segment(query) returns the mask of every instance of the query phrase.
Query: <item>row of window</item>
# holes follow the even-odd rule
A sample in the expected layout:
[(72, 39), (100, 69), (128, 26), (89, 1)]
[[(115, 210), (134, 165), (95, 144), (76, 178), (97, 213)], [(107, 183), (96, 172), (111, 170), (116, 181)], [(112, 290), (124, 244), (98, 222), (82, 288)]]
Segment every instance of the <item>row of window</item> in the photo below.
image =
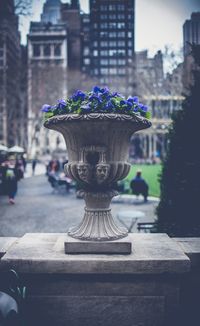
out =
[[(125, 19), (125, 15), (123, 14), (117, 14), (119, 15), (113, 14), (108, 14), (110, 15), (106, 14), (100, 14), (100, 19), (105, 20), (109, 19), (110, 20), (114, 20), (119, 19), (117, 20), (124, 19)], [(128, 19), (130, 19), (133, 17), (130, 15), (128, 15)]]
[(117, 32), (113, 31), (114, 32), (110, 31), (109, 32), (107, 31), (103, 31), (101, 32), (100, 33), (100, 37), (103, 38), (101, 37), (112, 38), (121, 37), (125, 38), (127, 36), (128, 38), (132, 38), (133, 34), (130, 30), (127, 34), (125, 31), (121, 31)]
[(126, 75), (126, 68), (118, 68), (112, 67), (114, 68), (100, 68), (100, 70), (96, 69), (94, 69), (94, 75), (99, 75), (99, 71), (101, 75)]
[[(93, 56), (97, 57), (98, 56), (125, 56), (126, 54), (126, 50), (124, 49), (111, 49), (107, 50), (99, 50), (101, 51), (95, 50), (93, 52)], [(130, 49), (128, 49), (127, 54), (128, 56), (132, 56), (133, 54), (132, 50)]]
[(101, 59), (100, 62), (101, 65), (126, 65), (126, 60), (124, 59), (108, 59), (110, 60), (106, 59)]
[(106, 11), (110, 10), (115, 11), (115, 10), (124, 11), (125, 9), (125, 5), (123, 4), (111, 4), (113, 5), (109, 4), (111, 5), (101, 5), (100, 8), (101, 11)]
[[(100, 23), (101, 30), (102, 29), (126, 29), (124, 28), (132, 29), (134, 27), (132, 22), (124, 23), (126, 22), (102, 22), (104, 23)], [(100, 26), (96, 23), (93, 25), (94, 29), (96, 29)]]
[(47, 57), (52, 55), (57, 56), (61, 56), (61, 44), (57, 44), (57, 43), (55, 44), (44, 44), (46, 45), (38, 44), (33, 44), (32, 47), (33, 51), (33, 55), (34, 57), (38, 57), (42, 55)]
[(132, 47), (133, 43), (132, 45), (132, 41), (130, 41), (126, 42), (121, 40), (115, 41), (116, 40), (112, 40), (110, 41), (101, 41), (100, 44), (101, 47), (126, 47), (124, 46)]

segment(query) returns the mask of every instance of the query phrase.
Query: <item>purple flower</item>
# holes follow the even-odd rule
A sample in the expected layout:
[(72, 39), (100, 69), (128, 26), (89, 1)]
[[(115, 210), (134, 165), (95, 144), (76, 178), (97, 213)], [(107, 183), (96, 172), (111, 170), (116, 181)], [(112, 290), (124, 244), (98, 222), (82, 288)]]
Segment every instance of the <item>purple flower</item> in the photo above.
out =
[(126, 105), (127, 103), (127, 101), (125, 100), (121, 100), (120, 103), (120, 105)]
[(145, 112), (149, 111), (148, 110), (148, 107), (145, 105), (143, 105), (142, 111)]
[(51, 110), (51, 106), (48, 104), (44, 104), (41, 109), (42, 112), (49, 112)]
[(110, 101), (106, 104), (105, 108), (108, 109), (113, 109), (115, 107), (113, 103)]
[(101, 91), (100, 87), (96, 86), (93, 88), (93, 92), (96, 93), (100, 92)]
[(95, 100), (99, 102), (100, 104), (102, 102), (101, 98), (97, 95), (92, 95), (89, 97), (89, 101), (91, 101)]
[(80, 90), (78, 90), (72, 95), (71, 99), (75, 102), (79, 101), (77, 100), (82, 100), (82, 101), (86, 98), (86, 94)]
[(124, 98), (120, 93), (116, 92), (115, 92), (110, 95), (113, 97), (119, 97)]
[(66, 107), (67, 105), (66, 101), (63, 99), (59, 100), (58, 101), (57, 108), (61, 109)]

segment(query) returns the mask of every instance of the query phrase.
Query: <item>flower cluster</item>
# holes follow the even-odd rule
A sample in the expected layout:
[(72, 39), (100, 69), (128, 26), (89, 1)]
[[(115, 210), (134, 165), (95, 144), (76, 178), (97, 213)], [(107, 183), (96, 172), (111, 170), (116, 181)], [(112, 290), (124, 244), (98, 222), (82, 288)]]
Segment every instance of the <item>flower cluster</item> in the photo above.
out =
[(106, 87), (102, 88), (95, 86), (91, 92), (85, 92), (78, 90), (70, 97), (66, 100), (62, 99), (58, 100), (57, 104), (53, 106), (46, 104), (43, 105), (41, 111), (45, 113), (45, 119), (49, 118), (56, 115), (71, 114), (76, 114), (99, 113), (115, 113), (132, 115), (137, 114), (150, 119), (150, 114), (146, 105), (143, 105), (136, 96), (132, 97), (131, 96), (126, 99), (120, 94), (116, 92), (112, 92)]

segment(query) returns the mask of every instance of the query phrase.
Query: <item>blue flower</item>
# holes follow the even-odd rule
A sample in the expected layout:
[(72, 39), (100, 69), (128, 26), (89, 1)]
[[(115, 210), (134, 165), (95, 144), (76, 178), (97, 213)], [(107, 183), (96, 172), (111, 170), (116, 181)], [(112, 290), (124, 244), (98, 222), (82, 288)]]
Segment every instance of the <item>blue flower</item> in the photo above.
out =
[(44, 104), (41, 109), (42, 112), (47, 112), (51, 111), (51, 106), (48, 104)]
[(61, 109), (66, 107), (67, 105), (66, 101), (62, 99), (60, 100), (58, 100), (57, 108)]
[(82, 112), (87, 113), (92, 111), (92, 109), (90, 105), (91, 104), (88, 104), (81, 106)]
[(147, 112), (148, 111), (148, 107), (145, 105), (143, 105), (142, 110), (143, 112)]
[(125, 100), (121, 100), (120, 103), (120, 105), (126, 105), (127, 103), (127, 101)]
[(100, 87), (96, 86), (93, 88), (93, 92), (96, 93), (100, 92), (101, 91)]
[(83, 101), (86, 97), (86, 94), (80, 90), (78, 90), (72, 95), (71, 99), (75, 102), (77, 102), (79, 100)]
[(89, 101), (91, 101), (95, 100), (100, 103), (102, 102), (102, 100), (99, 96), (94, 94), (95, 95), (91, 95), (89, 98)]
[(111, 110), (115, 107), (113, 103), (110, 101), (106, 104), (105, 108)]

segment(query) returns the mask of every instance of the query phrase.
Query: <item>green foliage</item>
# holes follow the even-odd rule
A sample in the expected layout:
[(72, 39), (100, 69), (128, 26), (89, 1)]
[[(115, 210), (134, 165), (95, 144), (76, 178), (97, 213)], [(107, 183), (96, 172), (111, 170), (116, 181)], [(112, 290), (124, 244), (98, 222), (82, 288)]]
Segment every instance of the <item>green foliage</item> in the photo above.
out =
[(193, 84), (190, 88), (190, 94), (185, 97), (181, 110), (174, 113), (172, 119), (172, 124), (168, 134), (168, 148), (167, 155), (162, 168), (161, 179), (161, 199), (157, 211), (158, 232), (165, 232), (172, 236), (200, 236), (200, 217), (199, 213), (200, 193), (200, 148), (199, 144), (200, 132), (200, 51), (200, 45), (192, 45), (192, 51), (195, 62), (193, 74)]

